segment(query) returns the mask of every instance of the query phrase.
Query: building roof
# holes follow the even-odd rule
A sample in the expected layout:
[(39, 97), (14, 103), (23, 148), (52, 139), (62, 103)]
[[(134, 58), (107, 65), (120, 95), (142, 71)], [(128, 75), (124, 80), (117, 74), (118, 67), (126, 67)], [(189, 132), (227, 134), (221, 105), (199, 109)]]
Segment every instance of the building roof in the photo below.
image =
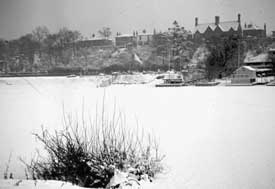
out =
[(151, 33), (139, 33), (138, 36), (153, 36), (155, 34)]
[(244, 68), (251, 71), (256, 71), (256, 69), (250, 66), (243, 66), (240, 68)]
[(249, 25), (245, 25), (243, 28), (243, 30), (264, 30), (258, 26), (254, 24), (247, 24)]
[(134, 35), (132, 34), (122, 34), (118, 36), (116, 36), (116, 38), (123, 37), (134, 37)]
[(254, 56), (252, 54), (248, 53), (246, 56), (245, 61), (244, 59), (244, 63), (254, 63), (265, 62), (269, 62), (269, 58), (267, 53), (264, 53)]
[(266, 68), (256, 68), (249, 66), (243, 66), (240, 68), (244, 68), (251, 71), (261, 72), (265, 71), (269, 71), (272, 69)]
[(203, 24), (197, 24), (199, 25), (195, 26), (194, 33), (198, 31), (200, 33), (204, 33), (207, 29), (209, 26), (213, 31), (215, 29), (216, 25), (212, 23), (207, 23)]
[(200, 33), (204, 33), (207, 29), (208, 27), (212, 30), (214, 31), (218, 26), (223, 32), (227, 32), (228, 31), (232, 28), (235, 31), (237, 31), (239, 26), (239, 22), (237, 21), (227, 21), (225, 22), (220, 22), (217, 26), (215, 23), (211, 23), (197, 24), (199, 25), (195, 26), (194, 33), (198, 31)]
[(257, 68), (256, 71), (261, 72), (267, 71), (271, 71), (273, 69), (269, 68)]
[(94, 38), (89, 39), (91, 40), (110, 40), (108, 38), (98, 37), (94, 37)]
[(223, 31), (229, 31), (231, 28), (235, 31), (237, 31), (239, 26), (239, 22), (237, 21), (229, 21), (227, 22), (221, 22), (219, 25), (219, 26), (222, 30)]

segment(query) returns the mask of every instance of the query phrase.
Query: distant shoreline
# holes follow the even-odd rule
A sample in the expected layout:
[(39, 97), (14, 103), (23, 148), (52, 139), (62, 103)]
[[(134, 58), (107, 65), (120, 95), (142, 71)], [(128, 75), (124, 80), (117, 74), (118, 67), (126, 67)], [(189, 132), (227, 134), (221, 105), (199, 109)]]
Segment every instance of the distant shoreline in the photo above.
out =
[[(83, 74), (78, 72), (58, 73), (38, 73), (22, 72), (24, 73), (0, 73), (0, 78), (7, 77), (57, 77), (72, 76), (94, 76), (102, 74), (107, 75), (122, 75), (133, 74), (137, 72), (131, 72), (132, 73), (126, 72), (116, 73), (118, 72), (107, 73), (103, 71), (101, 72), (92, 72)], [(146, 72), (149, 73), (157, 73), (155, 72)], [(144, 73), (142, 72), (138, 72), (139, 73)]]
[[(81, 76), (79, 74), (69, 73), (11, 73), (7, 74), (0, 74), (0, 78), (7, 77), (61, 77), (73, 75), (77, 76)], [(86, 74), (84, 75), (82, 76), (89, 76), (98, 75), (96, 74)]]

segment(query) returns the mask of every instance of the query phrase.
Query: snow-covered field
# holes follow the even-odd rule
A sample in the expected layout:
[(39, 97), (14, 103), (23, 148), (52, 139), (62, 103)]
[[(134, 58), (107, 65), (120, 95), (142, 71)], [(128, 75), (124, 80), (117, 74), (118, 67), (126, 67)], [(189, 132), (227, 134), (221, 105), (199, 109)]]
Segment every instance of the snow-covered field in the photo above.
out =
[(257, 188), (266, 189), (275, 187), (275, 88), (263, 86), (243, 87), (227, 87), (223, 86), (209, 87), (155, 88), (152, 83), (143, 85), (114, 85), (104, 88), (97, 88), (99, 79), (95, 77), (72, 78), (58, 77), (50, 78), (0, 78), (0, 178), (2, 176), (11, 151), (12, 157), (10, 165), (10, 170), (16, 178), (24, 178), (24, 167), (18, 160), (18, 156), (28, 159), (34, 155), (36, 147), (40, 147), (31, 134), (40, 131), (41, 125), (52, 130), (62, 128), (63, 106), (65, 111), (76, 115), (83, 110), (94, 116), (96, 106), (100, 106), (105, 92), (105, 104), (111, 113), (115, 104), (119, 110), (125, 114), (129, 127), (135, 127), (137, 123), (148, 131), (153, 132), (160, 142), (161, 151), (166, 155), (165, 161), (166, 171), (154, 183), (144, 188), (184, 188), (195, 189), (199, 188), (210, 189), (234, 189), (239, 188), (246, 189)]
[(0, 188), (3, 189), (81, 189), (81, 187), (76, 186), (69, 183), (56, 181), (41, 181), (25, 180), (15, 179), (13, 180), (0, 180)]

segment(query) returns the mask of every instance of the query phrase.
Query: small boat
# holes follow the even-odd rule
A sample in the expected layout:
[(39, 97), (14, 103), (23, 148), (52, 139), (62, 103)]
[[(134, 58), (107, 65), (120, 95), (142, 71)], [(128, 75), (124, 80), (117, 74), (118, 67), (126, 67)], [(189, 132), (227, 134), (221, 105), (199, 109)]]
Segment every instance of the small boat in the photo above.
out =
[(272, 81), (266, 84), (268, 86), (275, 86), (275, 80)]
[(177, 87), (186, 86), (186, 82), (185, 84), (182, 74), (178, 73), (168, 72), (165, 76), (164, 74), (163, 80), (164, 82), (160, 84), (157, 84), (154, 86), (159, 87)]
[(215, 86), (219, 84), (220, 84), (220, 82), (216, 82), (214, 81), (210, 82), (206, 81), (203, 81), (195, 83), (195, 86)]

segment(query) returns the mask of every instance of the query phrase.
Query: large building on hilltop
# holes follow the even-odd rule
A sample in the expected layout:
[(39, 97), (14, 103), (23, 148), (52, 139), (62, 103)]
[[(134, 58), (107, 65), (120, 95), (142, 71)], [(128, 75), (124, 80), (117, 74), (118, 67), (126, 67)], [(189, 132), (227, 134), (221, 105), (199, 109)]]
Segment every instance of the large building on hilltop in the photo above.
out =
[(266, 24), (264, 24), (264, 28), (260, 28), (260, 27), (256, 25), (251, 23), (252, 24), (246, 24), (245, 22), (243, 30), (243, 36), (247, 38), (251, 37), (253, 38), (257, 37), (255, 38), (261, 38), (266, 37)]
[(193, 33), (193, 37), (195, 40), (204, 39), (209, 39), (214, 37), (218, 37), (235, 36), (242, 36), (241, 16), (242, 15), (238, 14), (237, 20), (220, 22), (220, 17), (218, 16), (215, 17), (215, 22), (211, 23), (204, 23), (200, 24), (198, 18), (195, 18), (195, 27)]
[(103, 38), (94, 38), (92, 39), (79, 41), (77, 44), (78, 46), (83, 47), (92, 47), (97, 48), (108, 47), (112, 47), (113, 45), (113, 44), (112, 40)]
[(150, 44), (153, 40), (154, 33), (149, 33), (143, 32), (139, 34), (137, 31), (134, 31), (133, 34), (123, 34), (117, 33), (117, 36), (115, 38), (115, 43), (116, 47), (121, 47), (119, 48), (130, 46), (142, 45), (146, 45)]
[(130, 46), (136, 46), (137, 42), (137, 38), (135, 34), (135, 33), (133, 34), (124, 34), (120, 35), (122, 34), (116, 36), (115, 39), (115, 43), (116, 47), (123, 48)]

